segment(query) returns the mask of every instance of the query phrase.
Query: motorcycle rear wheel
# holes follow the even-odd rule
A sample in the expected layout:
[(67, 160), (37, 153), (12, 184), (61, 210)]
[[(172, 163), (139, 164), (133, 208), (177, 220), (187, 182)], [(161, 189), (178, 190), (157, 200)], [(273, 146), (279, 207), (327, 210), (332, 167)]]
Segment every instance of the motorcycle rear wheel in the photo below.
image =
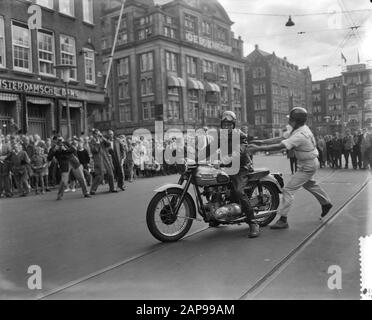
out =
[[(173, 188), (167, 190), (167, 194), (165, 191), (157, 193), (151, 200), (147, 210), (146, 219), (147, 225), (150, 232), (156, 239), (162, 242), (174, 242), (179, 240), (187, 234), (191, 227), (193, 222), (192, 218), (195, 218), (195, 205), (191, 196), (187, 193), (178, 213), (175, 217), (174, 212), (175, 208), (181, 197), (183, 191), (181, 189)], [(171, 231), (163, 230), (169, 227), (175, 226), (175, 230)], [(176, 224), (177, 221), (182, 223), (178, 228)]]

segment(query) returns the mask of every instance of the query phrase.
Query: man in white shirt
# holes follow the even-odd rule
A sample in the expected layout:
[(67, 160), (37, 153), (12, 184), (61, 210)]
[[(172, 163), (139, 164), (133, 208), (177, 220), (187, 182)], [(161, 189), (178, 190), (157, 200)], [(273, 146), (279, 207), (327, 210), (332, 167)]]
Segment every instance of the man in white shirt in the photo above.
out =
[[(287, 217), (293, 202), (294, 194), (297, 190), (303, 187), (315, 196), (321, 205), (322, 209), (321, 217), (323, 218), (330, 210), (332, 207), (329, 197), (313, 178), (319, 165), (318, 158), (318, 151), (316, 147), (316, 142), (312, 132), (305, 124), (307, 120), (307, 112), (305, 108), (297, 107), (291, 110), (289, 117), (289, 124), (293, 129), (288, 138), (277, 138), (259, 141), (252, 141), (250, 148), (252, 152), (257, 151), (276, 151), (284, 149), (290, 150), (294, 149), (296, 157), (298, 161), (298, 170), (283, 188), (283, 196), (279, 212), (280, 218), (275, 224), (271, 226), (271, 229), (284, 229), (288, 227)], [(260, 144), (269, 144), (262, 146), (258, 146), (253, 143)]]

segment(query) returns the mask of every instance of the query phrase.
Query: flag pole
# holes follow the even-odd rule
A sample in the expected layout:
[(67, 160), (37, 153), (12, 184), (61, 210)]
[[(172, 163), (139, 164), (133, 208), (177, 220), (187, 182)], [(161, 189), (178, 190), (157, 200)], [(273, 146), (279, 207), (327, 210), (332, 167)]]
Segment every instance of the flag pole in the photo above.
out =
[(109, 57), (109, 61), (107, 73), (104, 86), (104, 91), (107, 92), (107, 88), (113, 61), (115, 51), (119, 32), (123, 14), (124, 10), (124, 8), (125, 0), (123, 0), (122, 3), (119, 17), (113, 44), (111, 54)]

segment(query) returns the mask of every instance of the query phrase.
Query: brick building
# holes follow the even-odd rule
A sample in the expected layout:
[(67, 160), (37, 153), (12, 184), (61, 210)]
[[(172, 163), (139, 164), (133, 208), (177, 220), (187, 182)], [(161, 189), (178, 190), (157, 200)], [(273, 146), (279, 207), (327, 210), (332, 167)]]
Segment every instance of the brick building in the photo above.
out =
[[(157, 5), (151, 0), (127, 0), (121, 25), (111, 75), (109, 88), (112, 122), (102, 124), (102, 130), (111, 126), (119, 132), (129, 133), (138, 128), (144, 128), (154, 132), (154, 119), (163, 119), (165, 129), (173, 127), (183, 130), (198, 128), (202, 126), (217, 127), (220, 123), (220, 113), (224, 110), (233, 110), (237, 113), (239, 122), (244, 122), (246, 118), (245, 105), (243, 43), (240, 39), (236, 39), (231, 29), (232, 23), (223, 7), (215, 0), (177, 0), (168, 2), (162, 5)], [(106, 64), (112, 48), (114, 33), (118, 20), (121, 1), (107, 1), (101, 23), (103, 32), (102, 43)], [(101, 119), (98, 113), (97, 122)]]
[[(10, 118), (14, 118), (23, 133), (38, 134), (44, 139), (56, 131), (67, 135), (66, 102), (64, 84), (60, 79), (60, 74), (53, 66), (64, 64), (76, 65), (77, 68), (70, 71), (69, 93), (72, 134), (78, 135), (83, 132), (87, 132), (89, 126), (88, 121), (89, 113), (95, 108), (100, 108), (104, 102), (104, 95), (102, 91), (102, 76), (99, 72), (102, 68), (98, 51), (99, 44), (96, 25), (99, 25), (100, 7), (100, 2), (96, 0), (0, 0), (0, 122), (3, 133), (7, 133), (7, 128)], [(34, 4), (41, 6), (42, 20), (42, 29), (29, 29), (28, 20), (30, 16), (27, 12), (29, 7)]]
[(246, 57), (246, 86), (247, 104), (248, 122), (255, 127), (254, 135), (265, 138), (281, 136), (284, 126), (288, 123), (287, 116), (291, 108), (298, 106), (306, 108), (310, 114), (308, 124), (312, 126), (312, 87), (311, 74), (309, 68), (305, 69), (300, 69), (295, 65), (289, 62), (286, 57), (282, 58), (277, 57), (275, 53), (270, 54), (262, 50), (256, 45), (255, 50)]
[(368, 68), (365, 64), (359, 64), (355, 65), (350, 65), (345, 67), (341, 75), (323, 80), (313, 82), (313, 101), (314, 123), (314, 130), (320, 134), (333, 134), (336, 132), (344, 133), (346, 128), (355, 129), (371, 126), (372, 122), (372, 69)]

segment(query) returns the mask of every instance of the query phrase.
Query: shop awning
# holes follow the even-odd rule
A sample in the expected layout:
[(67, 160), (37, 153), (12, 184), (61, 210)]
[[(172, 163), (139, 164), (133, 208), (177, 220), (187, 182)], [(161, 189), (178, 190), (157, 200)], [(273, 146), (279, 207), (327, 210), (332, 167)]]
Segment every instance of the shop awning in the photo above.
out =
[(185, 81), (181, 78), (173, 76), (168, 76), (168, 87), (186, 87)]
[(28, 97), (27, 100), (29, 103), (41, 105), (48, 105), (53, 103), (53, 101), (49, 99), (42, 98)]
[[(72, 108), (82, 108), (83, 106), (82, 102), (70, 101), (69, 102), (69, 107)], [(66, 105), (66, 101), (62, 101), (62, 103), (61, 103), (63, 107), (66, 107), (67, 103)]]
[(19, 98), (19, 96), (15, 94), (7, 93), (0, 93), (0, 101), (17, 101)]
[(202, 82), (195, 79), (190, 79), (189, 77), (188, 82), (188, 89), (200, 90), (204, 90), (204, 86)]
[(209, 92), (221, 92), (220, 88), (217, 84), (213, 83), (207, 82), (205, 88), (206, 91)]

